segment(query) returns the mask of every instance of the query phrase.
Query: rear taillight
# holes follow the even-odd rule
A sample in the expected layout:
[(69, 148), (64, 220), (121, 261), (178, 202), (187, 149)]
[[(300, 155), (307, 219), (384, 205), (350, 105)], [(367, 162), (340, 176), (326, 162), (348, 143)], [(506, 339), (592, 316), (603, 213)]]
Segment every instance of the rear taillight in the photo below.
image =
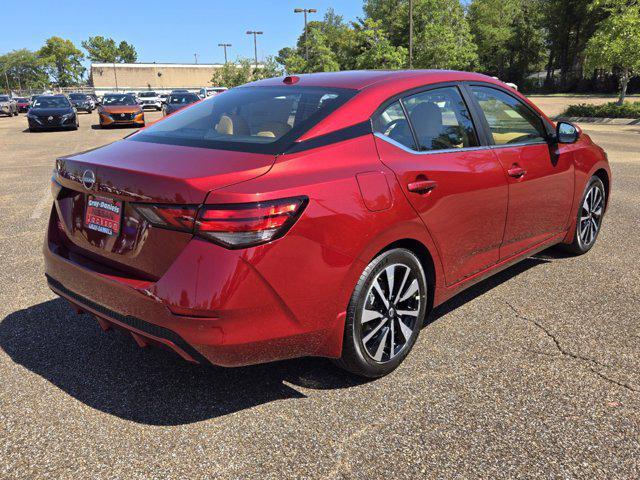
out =
[(237, 204), (204, 205), (200, 207), (167, 205), (137, 204), (132, 206), (153, 226), (191, 232), (198, 236), (231, 249), (245, 248), (268, 242), (283, 236), (291, 227), (302, 212), (308, 200), (305, 196), (292, 198)]
[(235, 249), (253, 246), (268, 242), (283, 236), (291, 227), (302, 212), (307, 202), (307, 198), (303, 197), (290, 198), (252, 203), (212, 205), (206, 205), (200, 210), (196, 225), (195, 234), (226, 247)]

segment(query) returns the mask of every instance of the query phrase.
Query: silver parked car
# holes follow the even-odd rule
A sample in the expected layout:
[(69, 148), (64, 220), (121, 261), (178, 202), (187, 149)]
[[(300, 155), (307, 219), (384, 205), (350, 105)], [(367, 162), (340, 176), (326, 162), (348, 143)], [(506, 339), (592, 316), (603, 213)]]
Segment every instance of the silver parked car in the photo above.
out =
[(17, 102), (12, 98), (8, 95), (0, 95), (0, 113), (9, 116), (18, 116), (18, 109)]

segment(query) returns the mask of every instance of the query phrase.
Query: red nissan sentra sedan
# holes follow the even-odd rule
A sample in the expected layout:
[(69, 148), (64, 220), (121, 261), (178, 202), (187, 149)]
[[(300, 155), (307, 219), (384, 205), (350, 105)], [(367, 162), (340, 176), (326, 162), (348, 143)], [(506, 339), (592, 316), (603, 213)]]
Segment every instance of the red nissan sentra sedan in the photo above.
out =
[(577, 255), (591, 249), (600, 229), (609, 194), (611, 174), (605, 152), (571, 123), (554, 124), (520, 93), (485, 75), (448, 71), (367, 71), (310, 74), (260, 81), (217, 95), (108, 146), (58, 159), (52, 182), (54, 200), (44, 251), (49, 286), (81, 311), (95, 316), (103, 328), (117, 327), (129, 331), (139, 345), (158, 344), (171, 348), (187, 361), (235, 366), (302, 356), (323, 356), (337, 359), (341, 366), (360, 375), (375, 377), (389, 373), (407, 356), (430, 309), (477, 282), (549, 246), (560, 243)]

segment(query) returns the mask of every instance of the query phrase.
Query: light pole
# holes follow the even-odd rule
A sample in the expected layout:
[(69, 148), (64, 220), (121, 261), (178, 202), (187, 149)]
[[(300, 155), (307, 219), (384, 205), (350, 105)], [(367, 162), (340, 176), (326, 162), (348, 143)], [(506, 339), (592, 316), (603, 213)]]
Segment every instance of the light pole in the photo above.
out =
[(195, 64), (198, 64), (198, 54), (196, 53), (194, 53)]
[(409, 68), (412, 68), (413, 52), (413, 0), (409, 0)]
[(261, 31), (247, 31), (246, 34), (251, 35), (253, 35), (254, 39), (254, 55), (255, 65), (256, 69), (258, 67), (257, 52), (257, 35), (261, 35), (264, 33)]
[(308, 60), (308, 52), (307, 31), (308, 31), (307, 24), (307, 14), (310, 13), (316, 13), (317, 11), (318, 10), (312, 8), (308, 9), (299, 8), (295, 8), (293, 13), (304, 13), (304, 32), (305, 54), (305, 60), (309, 61)]
[(229, 43), (219, 43), (218, 45), (219, 47), (223, 47), (224, 51), (225, 65), (227, 62), (227, 47), (231, 47), (233, 45)]

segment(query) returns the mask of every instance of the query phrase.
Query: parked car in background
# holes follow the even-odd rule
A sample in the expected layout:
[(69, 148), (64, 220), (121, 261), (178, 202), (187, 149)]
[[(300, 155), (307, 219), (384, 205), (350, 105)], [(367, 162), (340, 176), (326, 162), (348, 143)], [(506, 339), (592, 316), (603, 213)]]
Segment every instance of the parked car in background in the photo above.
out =
[(7, 116), (18, 116), (18, 109), (16, 101), (8, 95), (0, 95), (0, 113)]
[(177, 88), (179, 89), (175, 89), (171, 90), (170, 94), (179, 93), (189, 93), (189, 90), (187, 89)]
[(95, 107), (99, 106), (101, 102), (100, 98), (94, 93), (89, 93), (88, 95), (94, 102)]
[(83, 93), (69, 93), (68, 97), (71, 103), (76, 109), (78, 111), (84, 111), (91, 114), (96, 107), (95, 103), (92, 97), (87, 94)]
[(162, 101), (160, 97), (156, 92), (152, 91), (146, 91), (144, 92), (140, 92), (139, 97), (139, 102), (142, 108), (153, 108), (156, 110), (161, 110), (162, 106)]
[(102, 128), (119, 125), (137, 126), (141, 127), (145, 125), (144, 111), (141, 106), (131, 94), (105, 94), (101, 105), (98, 109), (99, 119), (99, 123)]
[[(510, 82), (503, 82), (503, 83), (511, 88), (512, 88), (517, 91), (518, 90), (518, 86), (514, 83)], [(490, 78), (493, 78), (499, 81), (499, 78), (494, 76)]]
[(207, 98), (213, 96), (214, 96), (227, 90), (229, 90), (225, 87), (205, 87), (200, 89), (198, 94), (202, 99)]
[[(202, 101), (127, 138), (90, 151), (58, 159), (51, 184), (55, 203), (44, 244), (45, 270), (49, 287), (83, 312), (96, 317), (104, 330), (114, 326), (129, 331), (139, 345), (161, 344), (191, 362), (235, 366), (310, 355), (331, 357), (343, 368), (365, 377), (379, 377), (393, 371), (412, 350), (428, 312), (468, 287), (556, 243), (574, 255), (587, 253), (595, 244), (608, 202), (611, 173), (605, 152), (577, 127), (565, 122), (554, 123), (530, 101), (509, 86), (481, 74), (447, 71), (381, 71), (331, 72), (261, 80)], [(407, 366), (407, 374), (422, 369), (425, 358)]]
[(27, 112), (29, 108), (30, 104), (30, 99), (27, 97), (17, 97), (15, 99), (17, 106), (19, 112)]
[(160, 94), (159, 96), (163, 105), (166, 104), (167, 100), (169, 96), (169, 94), (162, 93), (164, 94)]
[(69, 100), (65, 95), (57, 94), (59, 95), (49, 95), (37, 96), (34, 100), (27, 114), (28, 126), (30, 131), (49, 129), (69, 129), (76, 130), (79, 126), (77, 112)]
[(197, 94), (193, 93), (174, 93), (169, 96), (166, 103), (163, 108), (163, 115), (169, 115), (188, 106), (201, 100)]

